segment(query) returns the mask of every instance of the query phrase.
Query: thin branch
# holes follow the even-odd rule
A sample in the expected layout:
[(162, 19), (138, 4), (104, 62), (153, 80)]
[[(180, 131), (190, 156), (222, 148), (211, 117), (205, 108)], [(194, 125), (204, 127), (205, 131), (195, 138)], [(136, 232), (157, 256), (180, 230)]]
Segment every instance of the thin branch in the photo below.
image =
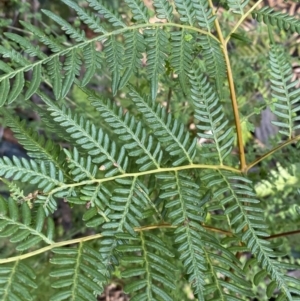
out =
[[(231, 102), (235, 121), (235, 125), (237, 136), (237, 140), (239, 151), (240, 165), (240, 169), (243, 173), (246, 168), (247, 164), (246, 163), (243, 141), (241, 123), (239, 114), (236, 94), (234, 84), (233, 75), (229, 58), (229, 55), (227, 49), (227, 44), (224, 39), (217, 17), (214, 22), (215, 22), (215, 25), (219, 39), (219, 41), (221, 44), (221, 48), (225, 59), (227, 71), (228, 81), (231, 97)], [(210, 7), (212, 8), (213, 14), (214, 16), (216, 12), (214, 12), (212, 0), (209, 0)]]
[[(0, 264), (1, 264), (18, 261), (18, 260), (22, 260), (50, 251), (55, 248), (61, 247), (74, 244), (81, 243), (88, 241), (93, 240), (100, 238), (102, 238), (102, 234), (94, 234), (96, 235), (85, 236), (85, 237), (69, 240), (53, 243), (47, 246), (28, 253), (3, 259), (0, 259)], [(139, 232), (151, 230), (155, 229), (168, 228), (177, 228), (177, 226), (174, 226), (170, 224), (159, 224), (157, 225), (153, 225), (138, 227), (134, 228), (134, 231)], [(221, 233), (232, 237), (232, 233), (224, 230), (215, 228), (208, 226), (202, 226), (205, 228), (213, 232)]]
[(274, 239), (279, 237), (283, 237), (291, 235), (300, 234), (300, 230), (297, 230), (293, 231), (286, 232), (275, 234), (265, 238), (267, 240)]
[(245, 170), (246, 173), (254, 166), (265, 159), (270, 156), (277, 151), (290, 144), (299, 140), (300, 140), (300, 135), (298, 135), (293, 138), (286, 141), (274, 148), (265, 154), (255, 160), (249, 164), (248, 165)]
[(256, 7), (264, 1), (265, 0), (258, 0), (247, 12), (243, 15), (242, 16), (235, 26), (228, 35), (225, 39), (225, 44), (226, 46), (230, 39), (232, 34), (236, 31), (245, 19), (248, 18), (248, 17)]

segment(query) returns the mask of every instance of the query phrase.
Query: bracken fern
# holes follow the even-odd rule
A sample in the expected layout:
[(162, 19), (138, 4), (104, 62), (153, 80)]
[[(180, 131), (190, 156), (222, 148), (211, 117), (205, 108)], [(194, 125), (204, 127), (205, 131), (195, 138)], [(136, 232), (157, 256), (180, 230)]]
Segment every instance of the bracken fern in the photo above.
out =
[[(261, 1), (251, 7), (247, 0), (223, 0), (231, 15), (238, 14), (237, 24), (227, 35), (222, 32), (217, 11), (211, 0), (153, 0), (151, 9), (139, 0), (125, 0), (118, 11), (113, 11), (100, 0), (87, 0), (84, 6), (72, 0), (60, 0), (77, 14), (78, 19), (94, 33), (92, 38), (88, 38), (85, 32), (53, 12), (44, 10), (44, 14), (60, 27), (65, 36), (60, 39), (27, 22), (21, 21), (24, 30), (32, 34), (32, 40), (12, 32), (5, 33), (6, 44), (0, 47), (0, 96), (1, 114), (30, 158), (0, 158), (0, 177), (12, 194), (8, 198), (0, 197), (0, 235), (17, 244), (15, 257), (0, 258), (0, 300), (36, 300), (34, 290), (39, 290), (36, 271), (30, 267), (30, 257), (51, 251), (51, 272), (45, 276), (55, 290), (50, 300), (96, 300), (116, 270), (126, 283), (125, 290), (133, 300), (181, 300), (179, 282), (188, 282), (196, 300), (247, 300), (255, 296), (253, 287), (265, 282), (267, 298), (275, 296), (280, 300), (300, 300), (300, 281), (287, 275), (287, 270), (296, 269), (295, 265), (279, 262), (277, 246), (270, 241), (263, 208), (247, 173), (252, 167), (282, 147), (300, 139), (295, 133), (299, 127), (297, 113), (300, 109), (300, 91), (295, 82), (291, 82), (291, 70), (285, 52), (273, 41), (272, 28), (300, 33), (299, 19), (266, 7), (256, 10)], [(267, 24), (271, 43), (269, 54), (271, 95), (276, 99), (274, 112), (278, 119), (275, 123), (286, 141), (255, 161), (247, 163), (236, 95), (227, 45), (243, 20), (252, 14), (256, 20)], [(62, 241), (55, 241), (56, 225), (53, 218), (61, 198), (75, 209), (79, 207), (84, 225), (92, 230), (93, 235)], [(36, 111), (47, 131), (63, 138), (68, 147), (63, 148), (49, 138), (42, 138), (22, 120), (14, 116), (13, 107), (22, 101)], [(167, 98), (165, 91), (171, 76), (173, 90), (191, 105), (195, 129), (192, 133), (177, 113), (171, 110), (172, 92), (166, 102), (158, 101)], [(72, 97), (70, 91), (74, 85), (80, 88), (95, 111), (94, 120), (75, 113), (66, 100)], [(103, 72), (111, 75), (111, 100), (92, 89), (91, 83)], [(223, 104), (230, 101), (235, 124), (230, 123)], [(222, 221), (222, 229), (218, 229), (212, 221), (212, 216)], [(128, 101), (125, 107), (115, 100), (120, 95)], [(255, 271), (252, 279), (244, 275), (250, 266)], [(38, 105), (29, 102), (33, 94), (40, 100)], [(247, 259), (241, 260), (241, 254), (247, 254)]]

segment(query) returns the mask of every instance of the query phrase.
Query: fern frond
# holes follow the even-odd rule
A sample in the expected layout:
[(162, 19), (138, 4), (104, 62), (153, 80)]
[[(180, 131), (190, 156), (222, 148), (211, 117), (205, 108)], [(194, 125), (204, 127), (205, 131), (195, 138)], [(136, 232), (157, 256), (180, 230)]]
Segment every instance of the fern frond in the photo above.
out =
[(87, 158), (80, 157), (78, 150), (74, 148), (72, 153), (65, 149), (64, 150), (68, 164), (69, 169), (72, 176), (72, 180), (76, 182), (81, 181), (85, 179), (95, 179), (95, 176), (97, 172), (97, 167), (93, 164), (92, 163), (92, 159), (89, 155)]
[[(109, 208), (104, 211), (97, 208), (89, 210), (89, 213), (85, 214), (84, 219), (88, 221), (87, 225), (101, 225), (103, 238), (100, 243), (100, 247), (99, 251), (101, 255), (101, 261), (103, 264), (103, 269), (100, 270), (100, 273), (105, 276), (109, 276), (116, 265), (119, 265), (119, 259), (121, 255), (117, 248), (119, 246), (125, 243), (124, 238), (126, 235), (132, 238), (136, 235), (132, 227), (140, 226), (139, 219), (142, 219), (142, 213), (145, 207), (148, 203), (147, 198), (148, 190), (138, 178), (135, 177), (131, 179), (120, 179), (116, 180), (116, 187), (112, 196), (107, 204)], [(131, 235), (124, 233), (124, 231), (131, 233)]]
[(112, 202), (109, 205), (110, 209), (113, 210), (111, 214), (108, 215), (108, 217), (111, 221), (111, 225), (109, 224), (104, 225), (105, 228), (114, 229), (116, 233), (124, 231), (128, 231), (131, 235), (135, 236), (135, 231), (134, 233), (133, 227), (140, 227), (139, 219), (143, 217), (142, 213), (148, 204), (147, 195), (149, 194), (148, 190), (138, 178), (134, 177), (133, 179), (122, 179), (116, 180), (117, 184), (123, 185), (114, 189), (114, 193), (111, 199)]
[(226, 78), (226, 65), (224, 56), (221, 50), (220, 44), (214, 39), (209, 36), (205, 35), (201, 35), (199, 38), (202, 49), (200, 53), (203, 57), (205, 62), (206, 71), (209, 77), (212, 81), (216, 83), (216, 87), (218, 94), (221, 99), (223, 95), (222, 90), (223, 85)]
[[(18, 203), (26, 201), (30, 208), (32, 207), (31, 198), (25, 196), (24, 192), (16, 183), (12, 182), (4, 182), (6, 181), (2, 179), (2, 180), (8, 187), (10, 192), (10, 196), (14, 201)], [(33, 194), (31, 194), (32, 198), (34, 198)]]
[(125, 43), (125, 49), (124, 58), (122, 63), (125, 70), (122, 75), (120, 80), (119, 89), (123, 88), (127, 83), (130, 78), (130, 76), (141, 68), (141, 60), (145, 51), (145, 43), (143, 35), (137, 30), (132, 30), (124, 33)]
[(32, 289), (37, 289), (37, 286), (35, 282), (36, 275), (32, 268), (28, 265), (23, 262), (18, 260), (14, 262), (15, 263), (0, 266), (0, 273), (1, 277), (0, 288), (0, 297), (2, 301), (18, 300), (33, 300), (31, 293)]
[(124, 50), (122, 44), (116, 40), (115, 36), (110, 36), (104, 43), (104, 51), (106, 55), (106, 60), (109, 69), (112, 74), (112, 88), (113, 94), (116, 94), (120, 79), (121, 70), (123, 67), (123, 56)]
[[(109, 210), (107, 211), (103, 208), (108, 208), (109, 201), (111, 197), (112, 194), (110, 190), (102, 183), (103, 184), (91, 185), (85, 185), (80, 191), (80, 200), (85, 204), (88, 206), (94, 207), (96, 206), (99, 214), (105, 219), (100, 223), (98, 225), (102, 224), (103, 222), (107, 222), (108, 220), (107, 216), (109, 212)], [(88, 221), (86, 225), (91, 228), (91, 221)]]
[(126, 27), (126, 25), (121, 19), (121, 17), (116, 14), (115, 14), (112, 12), (104, 5), (98, 1), (96, 0), (87, 0), (87, 3), (88, 1), (90, 7), (91, 7), (95, 10), (102, 16), (110, 22), (114, 27)]
[(79, 18), (92, 30), (96, 33), (107, 33), (107, 32), (101, 25), (99, 21), (99, 18), (94, 15), (89, 11), (81, 7), (75, 2), (71, 0), (62, 0), (63, 4), (64, 3), (75, 10)]
[(175, 8), (178, 12), (180, 16), (180, 21), (187, 24), (191, 26), (193, 26), (195, 21), (194, 16), (195, 18), (195, 12), (192, 0), (174, 0)]
[(64, 50), (65, 48), (57, 39), (50, 35), (45, 35), (45, 33), (37, 27), (32, 25), (32, 24), (25, 22), (21, 20), (20, 22), (22, 26), (37, 37), (38, 40), (45, 45), (54, 53)]
[(222, 166), (226, 157), (231, 151), (234, 138), (232, 134), (232, 128), (227, 126), (229, 121), (225, 119), (223, 106), (221, 104), (218, 97), (205, 76), (201, 75), (198, 70), (193, 70), (190, 76), (190, 80), (192, 88), (192, 98), (194, 102), (195, 110), (195, 118), (200, 122), (196, 126), (198, 130), (198, 136), (207, 140), (207, 143), (202, 144), (203, 151), (202, 154), (206, 157), (212, 157), (217, 155), (219, 161)]
[(279, 29), (289, 31), (293, 33), (296, 32), (300, 35), (300, 28), (299, 19), (298, 19), (294, 16), (284, 13), (279, 12), (281, 11), (276, 11), (272, 8), (267, 6), (265, 6), (258, 10), (255, 10), (252, 14), (253, 18), (257, 20), (259, 22), (263, 21), (265, 24), (269, 24), (273, 26), (277, 26)]
[(97, 129), (96, 126), (89, 121), (85, 121), (82, 117), (79, 118), (71, 113), (70, 109), (67, 110), (63, 105), (62, 109), (50, 101), (45, 95), (41, 95), (42, 98), (48, 106), (48, 110), (53, 118), (53, 120), (66, 130), (80, 148), (83, 148), (93, 159), (93, 163), (97, 164), (101, 164), (100, 169), (107, 171), (105, 175), (107, 177), (114, 175), (117, 173), (125, 173), (127, 165), (127, 159), (125, 156), (125, 151), (123, 147), (117, 156), (117, 150), (115, 142), (111, 141), (108, 136), (101, 129)]
[(4, 71), (6, 73), (12, 73), (14, 71), (8, 64), (3, 61), (0, 61), (0, 70)]
[(176, 74), (178, 74), (180, 83), (183, 90), (185, 94), (189, 93), (187, 88), (188, 80), (187, 75), (191, 69), (191, 67), (193, 60), (192, 51), (193, 53), (193, 47), (191, 42), (193, 38), (187, 30), (183, 29), (180, 31), (175, 31), (171, 32), (171, 57), (170, 61), (171, 65), (174, 69)]
[[(25, 85), (24, 72), (32, 69), (32, 66), (28, 60), (22, 57), (22, 55), (15, 50), (11, 48), (7, 49), (0, 45), (0, 53), (4, 58), (8, 58), (12, 61), (12, 65), (16, 68), (16, 70), (12, 70), (7, 74), (0, 76), (0, 82), (1, 100), (0, 102), (2, 106), (6, 103), (12, 103), (21, 93)], [(12, 86), (11, 86), (10, 82), (10, 78), (14, 76), (14, 80)], [(22, 72), (17, 72), (17, 67), (22, 69)], [(6, 66), (3, 63), (2, 66)]]
[(23, 47), (24, 51), (30, 55), (28, 56), (35, 57), (35, 56), (41, 59), (45, 59), (47, 56), (37, 47), (36, 47), (26, 39), (23, 37), (13, 33), (7, 32), (3, 34), (6, 35), (4, 36), (13, 41), (17, 43), (22, 47)]
[(136, 163), (141, 166), (138, 170), (143, 171), (153, 167), (160, 168), (162, 153), (160, 145), (151, 135), (147, 135), (146, 131), (141, 122), (137, 122), (134, 117), (128, 113), (123, 114), (123, 108), (117, 106), (115, 102), (105, 101), (94, 97), (90, 97), (91, 103), (100, 113), (100, 115), (107, 124), (112, 128), (114, 133), (118, 135), (118, 138), (122, 141), (124, 148), (128, 150), (129, 156), (138, 157)]
[(192, 1), (195, 12), (195, 18), (197, 22), (201, 29), (202, 28), (207, 29), (209, 32), (213, 26), (214, 20), (216, 19), (216, 15), (212, 15), (212, 10), (209, 5), (209, 2), (205, 0), (190, 0)]
[(163, 192), (160, 196), (160, 198), (168, 200), (166, 207), (170, 211), (168, 214), (168, 219), (172, 221), (172, 225), (179, 227), (174, 231), (175, 242), (181, 255), (179, 259), (182, 260), (184, 268), (189, 276), (189, 281), (192, 285), (194, 294), (198, 296), (198, 300), (205, 300), (203, 295), (205, 283), (205, 275), (207, 271), (207, 263), (204, 252), (201, 232), (205, 231), (201, 228), (201, 224), (204, 220), (203, 210), (197, 203), (200, 199), (199, 190), (199, 186), (191, 180), (189, 176), (183, 172), (176, 172), (173, 174), (161, 174), (157, 175), (157, 178), (164, 182), (161, 187)]
[(210, 188), (218, 186), (213, 197), (216, 199), (221, 199), (220, 203), (225, 210), (224, 212), (230, 220), (231, 227), (235, 230), (235, 232), (256, 257), (262, 268), (266, 270), (275, 284), (275, 286), (270, 286), (272, 293), (277, 286), (283, 292), (288, 300), (292, 300), (290, 288), (280, 267), (280, 263), (274, 259), (274, 252), (269, 242), (263, 238), (269, 236), (266, 231), (267, 226), (264, 221), (264, 211), (259, 205), (259, 200), (257, 200), (256, 195), (251, 185), (251, 181), (242, 176), (236, 175), (229, 172), (221, 171), (217, 172), (211, 172), (201, 178), (202, 180), (207, 181)]
[(73, 49), (66, 54), (63, 70), (65, 71), (64, 78), (62, 85), (61, 98), (64, 98), (68, 93), (77, 75), (78, 76), (79, 75), (81, 66), (81, 59), (79, 53), (75, 50), (77, 49)]
[[(108, 215), (108, 214), (112, 211), (108, 208), (104, 210), (103, 208), (103, 204), (100, 202), (103, 200), (101, 188), (104, 186), (102, 185), (97, 185), (96, 187), (92, 186), (86, 186), (87, 189), (84, 191), (87, 191), (86, 195), (88, 199), (91, 203), (91, 207), (85, 212), (82, 218), (82, 219), (87, 227), (92, 228), (98, 227), (105, 223), (105, 222), (109, 222)], [(107, 195), (109, 199), (111, 197), (111, 193), (108, 191)], [(105, 200), (106, 206), (109, 202)]]
[(7, 178), (11, 178), (14, 180), (20, 180), (21, 182), (25, 182), (33, 184), (37, 184), (38, 189), (43, 189), (43, 192), (48, 192), (54, 187), (61, 186), (64, 180), (63, 173), (59, 170), (57, 170), (51, 161), (47, 167), (44, 162), (39, 162), (39, 164), (32, 160), (29, 161), (24, 158), (20, 159), (16, 157), (13, 157), (12, 160), (7, 157), (2, 157), (4, 158), (0, 158), (0, 176), (3, 176)]
[(83, 57), (85, 64), (85, 71), (81, 84), (83, 86), (87, 85), (90, 81), (98, 69), (102, 69), (101, 68), (103, 62), (103, 58), (101, 54), (96, 50), (95, 43), (90, 43), (83, 48)]
[(247, 5), (249, 2), (249, 0), (226, 0), (227, 3), (229, 7), (234, 13), (243, 15), (244, 13), (244, 9)]
[[(175, 289), (174, 280), (174, 272), (176, 271), (176, 267), (169, 262), (167, 259), (174, 256), (161, 239), (150, 233), (141, 231), (138, 237), (131, 238), (130, 242), (126, 245), (118, 246), (116, 249), (126, 256), (122, 257), (123, 263), (130, 263), (135, 262), (139, 266), (134, 268), (132, 266), (122, 273), (122, 278), (132, 278), (138, 276), (143, 279), (133, 281), (125, 286), (125, 291), (135, 295), (130, 299), (133, 301), (139, 301), (158, 300), (171, 301), (175, 300), (171, 296), (171, 291)], [(137, 257), (137, 251), (139, 255)]]
[[(14, 199), (10, 199), (6, 201), (0, 196), (0, 237), (9, 237), (10, 242), (18, 244), (16, 248), (17, 251), (24, 251), (36, 246), (38, 244), (43, 241), (47, 244), (51, 244), (55, 242), (53, 242), (54, 227), (54, 223), (52, 219), (48, 217), (46, 220), (46, 218), (44, 210), (42, 206), (39, 207), (36, 214), (34, 222), (32, 222), (32, 210), (26, 202), (24, 202), (19, 206)], [(46, 234), (43, 233), (44, 223), (47, 222)]]
[(43, 13), (50, 18), (55, 22), (60, 25), (62, 30), (73, 39), (77, 42), (82, 42), (86, 40), (85, 34), (83, 30), (81, 31), (75, 28), (70, 24), (62, 18), (55, 14), (50, 11), (46, 10), (42, 10)]
[(106, 281), (106, 278), (101, 275), (98, 271), (102, 267), (101, 258), (98, 252), (89, 246), (88, 243), (80, 242), (77, 248), (56, 248), (51, 251), (56, 255), (49, 261), (56, 266), (54, 271), (49, 274), (52, 278), (60, 278), (52, 283), (52, 287), (58, 289), (63, 288), (63, 290), (56, 293), (51, 297), (50, 301), (65, 300), (87, 300), (85, 301), (95, 300), (96, 296), (101, 294), (103, 290), (103, 285)]
[(54, 56), (51, 60), (48, 61), (46, 66), (48, 75), (52, 81), (53, 91), (54, 95), (57, 100), (61, 98), (62, 88), (62, 78), (61, 74), (62, 70), (62, 64), (58, 56)]
[(143, 23), (149, 23), (149, 18), (148, 9), (145, 5), (143, 1), (137, 0), (125, 0), (125, 2), (131, 10), (133, 15), (133, 19), (139, 22), (140, 21)]
[(168, 38), (166, 31), (158, 27), (154, 29), (146, 29), (144, 32), (145, 36), (145, 41), (148, 46), (147, 53), (147, 73), (148, 77), (151, 82), (151, 95), (153, 102), (156, 98), (158, 89), (159, 76), (165, 72), (165, 64), (169, 51), (168, 47), (169, 43)]
[(138, 110), (142, 113), (145, 120), (149, 126), (153, 130), (153, 134), (162, 144), (162, 146), (165, 146), (164, 151), (169, 153), (172, 156), (179, 157), (177, 160), (172, 162), (173, 166), (177, 166), (181, 164), (186, 161), (192, 164), (196, 151), (196, 138), (191, 143), (190, 140), (189, 133), (185, 131), (184, 126), (177, 119), (173, 120), (172, 115), (166, 112), (165, 108), (158, 104), (153, 103), (150, 99), (145, 99), (136, 91), (131, 87), (129, 93)]
[(169, 22), (172, 22), (174, 17), (173, 12), (173, 7), (170, 3), (169, 1), (159, 0), (154, 0), (153, 3), (156, 13), (156, 17), (159, 19), (165, 19)]
[[(2, 46), (0, 46), (0, 54), (2, 54), (4, 58), (9, 58), (14, 63), (18, 66), (27, 67), (29, 69), (33, 68), (30, 66), (30, 61), (28, 60), (24, 57), (16, 50), (10, 47), (11, 48), (6, 48)], [(24, 69), (24, 70), (28, 71), (25, 69)]]
[(300, 102), (300, 88), (296, 88), (297, 84), (297, 81), (291, 82), (293, 74), (292, 68), (286, 60), (283, 51), (279, 47), (273, 46), (272, 47), (269, 54), (269, 60), (271, 69), (270, 73), (271, 77), (271, 86), (272, 96), (278, 100), (274, 104), (274, 114), (278, 116), (279, 121), (272, 121), (273, 124), (279, 127), (279, 132), (286, 136), (290, 139), (293, 137), (295, 129), (299, 128), (299, 125), (296, 126), (296, 121), (300, 120), (300, 119), (295, 113), (300, 110), (299, 100)]
[(255, 297), (251, 289), (252, 284), (244, 279), (245, 274), (243, 269), (241, 267), (241, 263), (231, 251), (223, 247), (217, 239), (206, 233), (202, 233), (202, 238), (204, 246), (205, 255), (208, 263), (208, 267), (206, 277), (207, 284), (204, 289), (205, 300), (218, 301), (224, 300), (232, 300), (236, 301), (241, 300), (245, 300), (244, 298), (250, 298)]
[(27, 150), (27, 154), (33, 159), (37, 161), (42, 161), (46, 164), (52, 162), (58, 170), (62, 171), (66, 176), (66, 170), (64, 165), (65, 157), (59, 146), (56, 145), (50, 140), (45, 141), (45, 138), (37, 132), (27, 126), (25, 120), (21, 121), (18, 117), (13, 116), (7, 109), (1, 107), (1, 112), (3, 112), (5, 119), (6, 125), (9, 126), (14, 133), (20, 144)]

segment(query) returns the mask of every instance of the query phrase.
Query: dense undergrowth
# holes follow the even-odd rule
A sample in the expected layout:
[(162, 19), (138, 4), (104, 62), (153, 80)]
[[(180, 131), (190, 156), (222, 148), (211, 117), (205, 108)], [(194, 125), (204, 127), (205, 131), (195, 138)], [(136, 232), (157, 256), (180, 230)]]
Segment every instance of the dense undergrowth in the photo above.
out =
[[(299, 123), (300, 97), (299, 82), (294, 78), (289, 50), (298, 46), (291, 37), (300, 33), (299, 18), (266, 6), (262, 1), (228, 0), (219, 3), (203, 0), (129, 0), (108, 2), (97, 0), (76, 1), (60, 0), (47, 7), (29, 15), (30, 7), (23, 6), (21, 25), (12, 25), (10, 19), (2, 19), (3, 35), (0, 51), (0, 96), (2, 123), (13, 131), (15, 137), (27, 152), (22, 156), (5, 156), (0, 158), (0, 172), (3, 194), (0, 198), (0, 228), (2, 257), (0, 261), (0, 292), (1, 300), (63, 300), (95, 300), (109, 281), (121, 281), (132, 300), (267, 300), (272, 297), (281, 300), (300, 300), (300, 288), (297, 260), (300, 256), (297, 238), (300, 221), (299, 212)], [(269, 139), (257, 142), (252, 135), (265, 111), (271, 113), (274, 120), (267, 127), (274, 135)], [(71, 219), (72, 226), (66, 227), (65, 219)]]

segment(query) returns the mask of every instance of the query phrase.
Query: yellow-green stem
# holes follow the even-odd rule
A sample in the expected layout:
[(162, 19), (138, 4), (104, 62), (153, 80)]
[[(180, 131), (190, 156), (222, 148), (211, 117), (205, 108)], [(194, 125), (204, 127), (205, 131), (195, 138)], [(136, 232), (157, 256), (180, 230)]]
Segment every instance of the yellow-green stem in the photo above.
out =
[[(227, 71), (228, 82), (231, 96), (231, 101), (235, 122), (235, 124), (237, 136), (237, 142), (239, 150), (240, 165), (240, 169), (243, 173), (247, 166), (246, 163), (245, 154), (242, 135), (242, 131), (237, 101), (232, 71), (228, 53), (227, 48), (227, 44), (224, 39), (217, 17), (215, 20), (215, 25), (221, 46), (222, 50), (225, 60)], [(213, 5), (212, 0), (209, 0), (210, 8), (211, 6), (214, 16), (215, 14)]]

